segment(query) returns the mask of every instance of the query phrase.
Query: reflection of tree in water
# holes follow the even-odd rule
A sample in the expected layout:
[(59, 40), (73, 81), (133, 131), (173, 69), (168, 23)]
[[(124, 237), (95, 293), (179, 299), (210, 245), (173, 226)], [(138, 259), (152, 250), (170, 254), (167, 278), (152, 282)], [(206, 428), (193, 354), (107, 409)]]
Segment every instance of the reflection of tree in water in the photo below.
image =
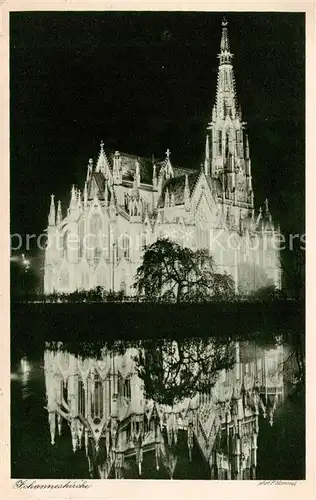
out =
[(209, 393), (214, 385), (221, 370), (233, 368), (235, 361), (235, 351), (233, 342), (224, 344), (213, 339), (199, 339), (195, 338), (180, 341), (160, 340), (151, 340), (142, 342), (135, 360), (137, 365), (139, 377), (143, 380), (147, 398), (153, 399), (159, 403), (171, 405), (187, 397), (192, 397), (197, 393)]

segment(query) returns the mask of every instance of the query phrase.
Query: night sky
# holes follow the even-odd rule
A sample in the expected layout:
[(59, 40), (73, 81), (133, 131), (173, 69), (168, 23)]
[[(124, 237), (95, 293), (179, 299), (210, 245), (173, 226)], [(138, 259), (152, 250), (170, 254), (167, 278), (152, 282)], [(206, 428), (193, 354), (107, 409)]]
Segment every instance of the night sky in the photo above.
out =
[(237, 93), (248, 128), (256, 207), (269, 197), (271, 210), (284, 232), (304, 232), (305, 145), (305, 19), (302, 13), (182, 13), (27, 12), (10, 14), (11, 186), (11, 233), (40, 233), (46, 228), (51, 192), (64, 202), (63, 209), (65, 214), (72, 184), (83, 186), (89, 157), (97, 159), (102, 138), (107, 150), (117, 149), (123, 152), (163, 159), (167, 148), (171, 150), (172, 164), (197, 169), (203, 160), (205, 135), (215, 96), (222, 16), (226, 14), (235, 72)]

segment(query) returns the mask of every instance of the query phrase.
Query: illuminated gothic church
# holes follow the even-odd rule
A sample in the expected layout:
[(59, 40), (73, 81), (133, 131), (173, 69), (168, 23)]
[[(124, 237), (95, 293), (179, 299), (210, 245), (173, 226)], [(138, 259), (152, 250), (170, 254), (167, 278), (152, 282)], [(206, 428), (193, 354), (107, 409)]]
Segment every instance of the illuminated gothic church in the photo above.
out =
[(87, 168), (86, 182), (80, 189), (72, 186), (69, 206), (65, 214), (59, 201), (56, 208), (53, 194), (48, 218), (47, 243), (45, 262), (44, 289), (45, 293), (86, 290), (99, 286), (116, 291), (122, 290), (128, 295), (132, 294), (132, 284), (145, 248), (163, 235), (193, 249), (208, 248), (214, 258), (220, 272), (227, 272), (234, 277), (237, 292), (243, 279), (243, 268), (252, 269), (252, 284), (254, 289), (259, 286), (255, 277), (264, 274), (269, 282), (280, 288), (281, 279), (278, 252), (276, 243), (279, 232), (272, 219), (267, 200), (263, 209), (255, 210), (249, 143), (240, 107), (237, 102), (233, 66), (227, 30), (227, 22), (223, 20), (220, 47), (216, 97), (206, 137), (204, 167), (190, 165), (191, 169), (175, 167), (172, 163), (168, 148), (163, 161), (148, 159), (119, 152), (107, 152), (103, 142), (96, 162), (90, 159)]

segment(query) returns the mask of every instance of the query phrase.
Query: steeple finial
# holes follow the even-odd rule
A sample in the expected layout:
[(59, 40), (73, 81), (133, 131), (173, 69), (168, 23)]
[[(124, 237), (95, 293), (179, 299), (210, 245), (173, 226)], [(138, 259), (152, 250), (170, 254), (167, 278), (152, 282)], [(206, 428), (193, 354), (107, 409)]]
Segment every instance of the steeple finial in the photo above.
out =
[(171, 153), (170, 149), (168, 147), (167, 150), (165, 154), (166, 154), (166, 159), (168, 159), (169, 160)]
[(104, 150), (104, 144), (103, 140), (101, 140), (100, 145), (100, 152), (102, 152), (103, 154)]
[(228, 36), (228, 32), (227, 27), (228, 23), (225, 17), (224, 17), (222, 21), (222, 31), (220, 49), (221, 49), (220, 56), (220, 63), (222, 64), (226, 63), (230, 63), (233, 55), (230, 53), (230, 49)]

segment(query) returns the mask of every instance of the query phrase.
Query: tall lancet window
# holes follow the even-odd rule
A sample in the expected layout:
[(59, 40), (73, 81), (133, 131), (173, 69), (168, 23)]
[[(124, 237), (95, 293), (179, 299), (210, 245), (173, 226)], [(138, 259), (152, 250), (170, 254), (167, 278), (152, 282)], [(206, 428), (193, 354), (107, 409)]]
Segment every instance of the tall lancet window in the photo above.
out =
[(129, 235), (124, 233), (119, 237), (117, 241), (118, 249), (118, 258), (122, 258), (129, 259), (130, 257), (130, 239)]

